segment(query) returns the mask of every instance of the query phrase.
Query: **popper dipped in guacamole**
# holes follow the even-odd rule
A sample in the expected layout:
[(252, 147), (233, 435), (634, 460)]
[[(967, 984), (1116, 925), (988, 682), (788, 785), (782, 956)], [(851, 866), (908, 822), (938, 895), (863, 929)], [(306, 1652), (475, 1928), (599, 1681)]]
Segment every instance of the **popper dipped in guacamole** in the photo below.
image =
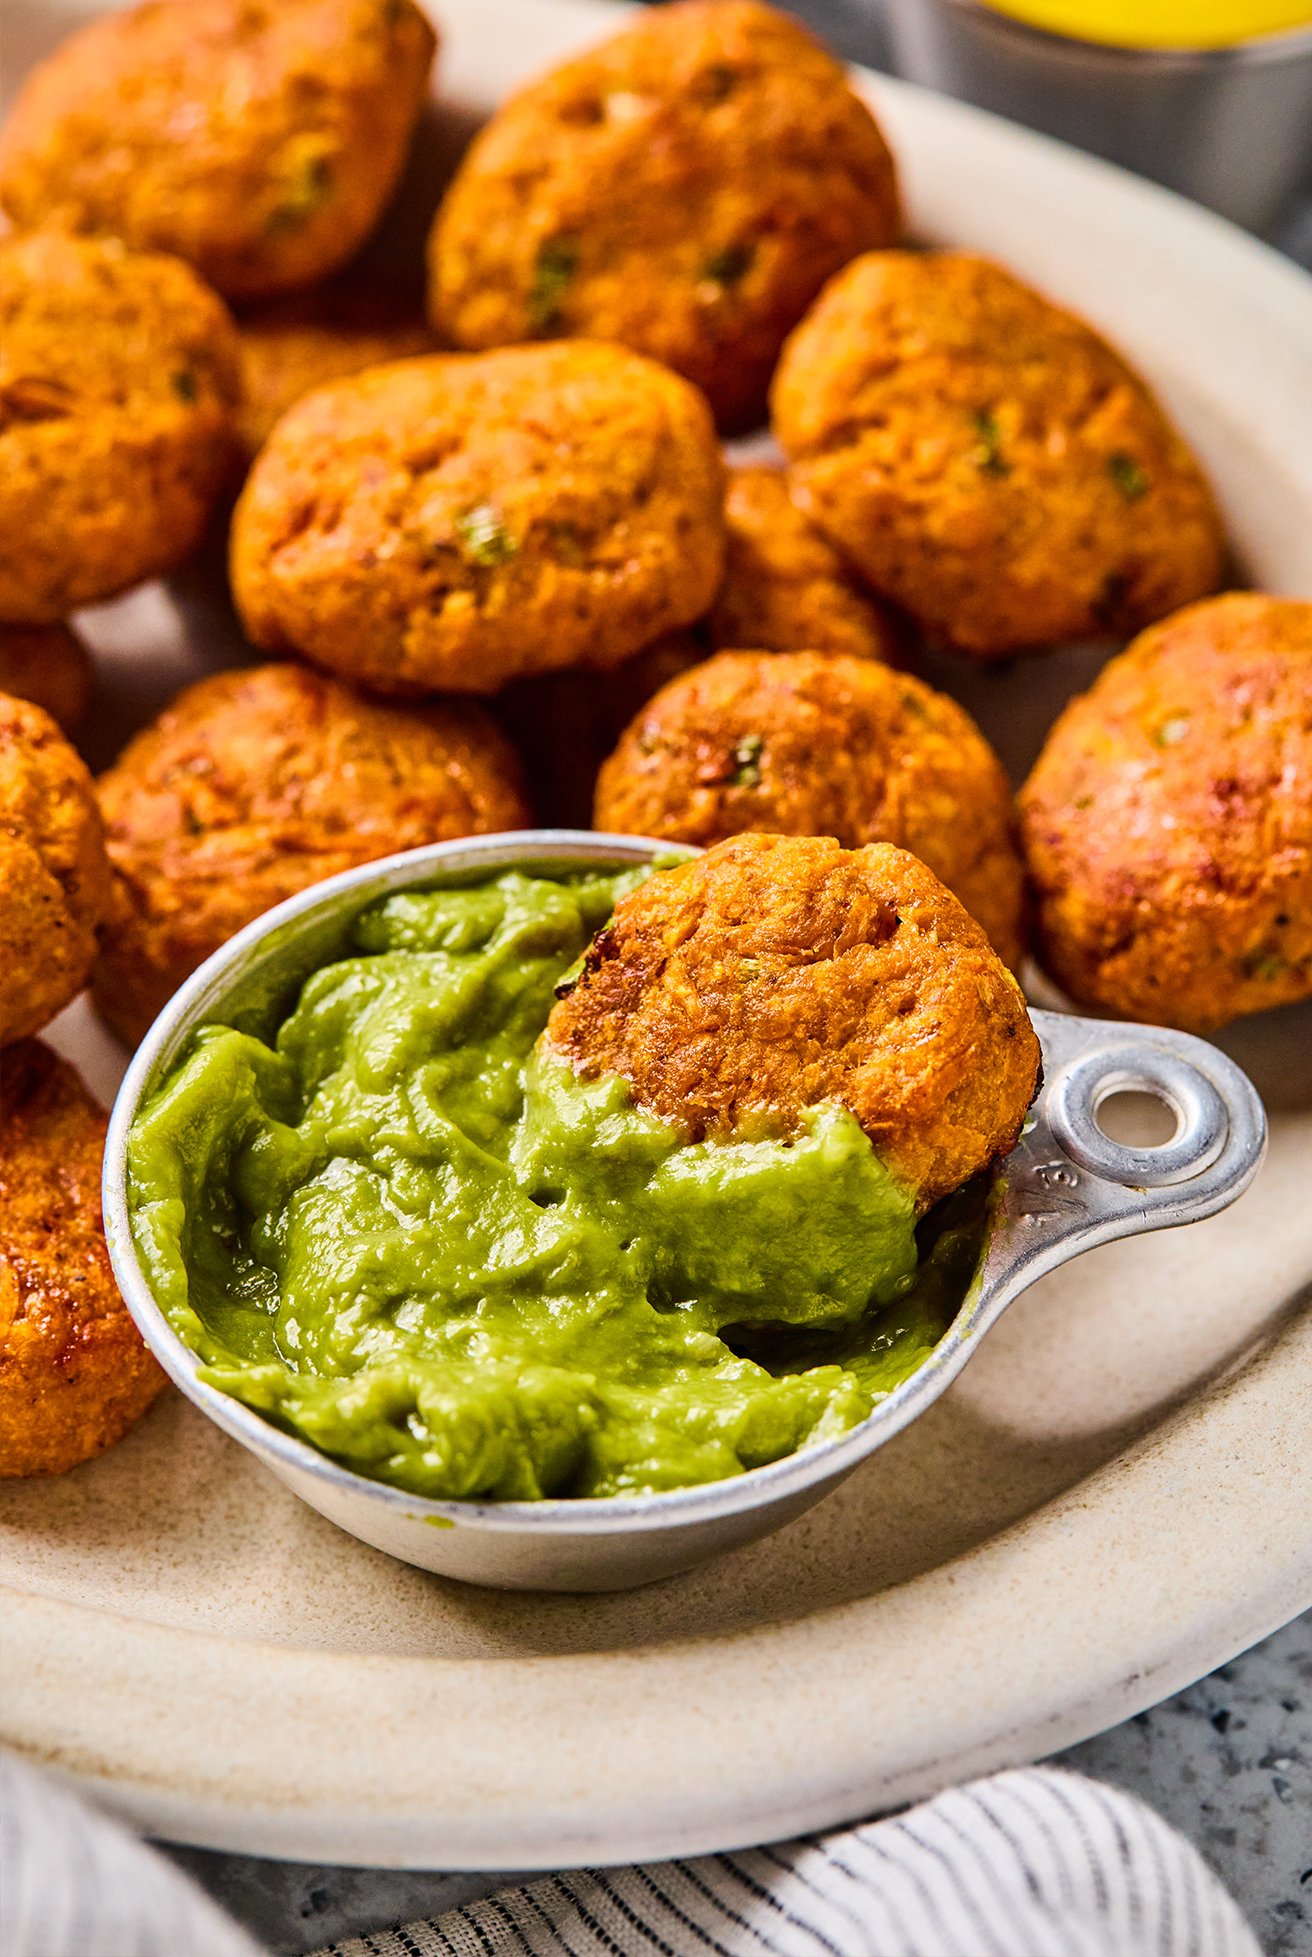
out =
[[(703, 1132), (652, 1107), (619, 1065), (599, 1066), (543, 1027), (594, 987), (599, 951), (652, 892), (668, 894), (719, 854), (653, 873), (502, 874), (470, 887), (394, 895), (361, 911), (338, 958), (312, 974), (282, 1021), (256, 1032), (206, 1026), (138, 1117), (129, 1142), (129, 1186), (137, 1248), (157, 1298), (214, 1383), (350, 1468), (426, 1497), (515, 1499), (653, 1492), (731, 1476), (853, 1427), (933, 1349), (961, 1298), (978, 1244), (970, 1225), (942, 1212), (916, 1229), (924, 1197), (895, 1151), (876, 1150), (842, 1092)], [(959, 1004), (980, 999), (976, 957), (965, 958)], [(946, 947), (938, 1010), (953, 991)], [(1034, 1066), (1014, 1111), (1017, 1128), (1033, 1085)], [(878, 856), (821, 845), (847, 861)], [(977, 1059), (998, 1030), (988, 1022)]]

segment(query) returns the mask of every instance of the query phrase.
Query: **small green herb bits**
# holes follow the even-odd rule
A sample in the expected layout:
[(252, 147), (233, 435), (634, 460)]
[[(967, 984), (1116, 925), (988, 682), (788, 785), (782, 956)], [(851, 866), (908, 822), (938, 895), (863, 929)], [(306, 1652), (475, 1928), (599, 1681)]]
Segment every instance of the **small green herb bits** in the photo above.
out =
[(1279, 978), (1289, 970), (1289, 959), (1269, 945), (1257, 947), (1246, 954), (1242, 961), (1242, 969), (1246, 977), (1262, 982), (1270, 982)]
[(764, 750), (764, 739), (758, 734), (749, 734), (740, 738), (733, 749), (732, 758), (734, 765), (729, 784), (737, 788), (753, 788), (759, 785), (761, 780), (761, 761)]
[(313, 147), (301, 142), (288, 145), (276, 201), (268, 217), (268, 230), (279, 230), (298, 226), (314, 216), (334, 193), (333, 162), (315, 139)]
[(579, 266), (579, 247), (574, 239), (564, 236), (546, 239), (539, 245), (534, 264), (533, 279), (528, 298), (528, 309), (531, 328), (535, 335), (549, 335), (559, 330), (563, 320), (563, 299), (574, 279)]
[(172, 372), (169, 377), (171, 388), (179, 400), (186, 405), (193, 405), (198, 400), (199, 388), (195, 375), (189, 370), (181, 369)]
[(483, 569), (495, 569), (509, 562), (516, 555), (517, 544), (507, 529), (501, 513), (493, 503), (481, 503), (464, 510), (455, 518), (454, 525), (462, 553), (467, 561)]
[(1135, 502), (1146, 494), (1150, 486), (1150, 480), (1146, 472), (1134, 457), (1125, 452), (1117, 451), (1107, 458), (1107, 471), (1118, 491), (1127, 502)]
[(1159, 748), (1166, 749), (1177, 745), (1186, 738), (1190, 727), (1190, 717), (1184, 714), (1177, 714), (1170, 717), (1153, 728), (1151, 737), (1154, 745)]
[(970, 419), (977, 439), (971, 456), (981, 473), (995, 477), (1005, 477), (1011, 469), (1002, 452), (1001, 431), (996, 417), (991, 410), (976, 410)]
[(744, 278), (754, 262), (755, 248), (749, 243), (737, 242), (713, 251), (701, 265), (698, 282), (712, 285), (721, 289), (732, 288)]

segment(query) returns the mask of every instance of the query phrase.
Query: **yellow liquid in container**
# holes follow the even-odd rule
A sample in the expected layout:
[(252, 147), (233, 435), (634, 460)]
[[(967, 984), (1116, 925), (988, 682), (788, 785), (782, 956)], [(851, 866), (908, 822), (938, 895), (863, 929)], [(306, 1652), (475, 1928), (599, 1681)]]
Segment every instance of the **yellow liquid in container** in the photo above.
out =
[(1311, 0), (987, 0), (994, 10), (1048, 31), (1091, 42), (1127, 47), (1180, 49), (1224, 47), (1273, 33), (1312, 26)]

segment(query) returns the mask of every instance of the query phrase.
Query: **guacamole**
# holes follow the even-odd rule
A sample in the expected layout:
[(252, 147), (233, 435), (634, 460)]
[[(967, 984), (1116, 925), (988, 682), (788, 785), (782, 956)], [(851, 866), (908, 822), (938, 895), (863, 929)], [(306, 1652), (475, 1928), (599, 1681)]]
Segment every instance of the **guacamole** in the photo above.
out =
[(852, 1116), (836, 1105), (814, 1108), (798, 1136), (696, 1144), (635, 1108), (621, 1080), (585, 1081), (538, 1042), (557, 989), (641, 869), (620, 874), (502, 874), (471, 887), (406, 893), (375, 902), (353, 921), (343, 955), (314, 972), (266, 1033), (206, 1025), (136, 1119), (129, 1141), (129, 1193), (136, 1246), (157, 1299), (214, 1384), (354, 1470), (425, 1497), (523, 1499), (662, 1491), (734, 1475), (851, 1428), (932, 1350), (967, 1284), (976, 1245), (969, 1229), (941, 1229), (931, 1251), (916, 1241), (914, 1192), (895, 1183)]

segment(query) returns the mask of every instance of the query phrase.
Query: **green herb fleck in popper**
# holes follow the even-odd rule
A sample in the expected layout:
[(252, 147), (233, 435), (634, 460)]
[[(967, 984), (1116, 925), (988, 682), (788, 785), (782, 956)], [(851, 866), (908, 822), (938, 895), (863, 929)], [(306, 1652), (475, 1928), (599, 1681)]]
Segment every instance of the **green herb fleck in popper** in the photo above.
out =
[(1279, 952), (1268, 946), (1262, 946), (1247, 954), (1242, 965), (1245, 976), (1256, 980), (1270, 982), (1282, 977), (1289, 970), (1289, 960)]
[(701, 270), (701, 280), (726, 288), (736, 285), (746, 274), (754, 263), (755, 251), (752, 245), (744, 243), (736, 243), (715, 251), (707, 258)]
[(1009, 474), (1009, 466), (1002, 453), (1000, 428), (994, 414), (987, 410), (978, 410), (972, 417), (972, 422), (978, 441), (973, 452), (973, 458), (981, 473), (1001, 477)]
[(764, 739), (759, 733), (743, 736), (736, 744), (733, 754), (735, 768), (732, 777), (732, 786), (739, 788), (749, 788), (759, 786), (761, 779), (761, 761), (764, 749)]
[(302, 145), (293, 148), (291, 160), (279, 184), (277, 197), (269, 216), (269, 229), (299, 226), (320, 211), (334, 193), (334, 174), (331, 160), (321, 148)]
[(532, 330), (538, 334), (549, 334), (558, 331), (562, 323), (562, 302), (577, 272), (579, 261), (578, 244), (568, 236), (547, 239), (539, 248), (535, 261), (533, 282), (529, 297), (529, 311)]
[(1107, 468), (1113, 482), (1126, 501), (1134, 502), (1144, 496), (1150, 486), (1149, 478), (1140, 464), (1129, 453), (1117, 452), (1108, 457)]
[(454, 521), (463, 553), (469, 561), (485, 569), (499, 568), (515, 556), (517, 547), (506, 528), (500, 511), (491, 503), (483, 503), (462, 512)]

